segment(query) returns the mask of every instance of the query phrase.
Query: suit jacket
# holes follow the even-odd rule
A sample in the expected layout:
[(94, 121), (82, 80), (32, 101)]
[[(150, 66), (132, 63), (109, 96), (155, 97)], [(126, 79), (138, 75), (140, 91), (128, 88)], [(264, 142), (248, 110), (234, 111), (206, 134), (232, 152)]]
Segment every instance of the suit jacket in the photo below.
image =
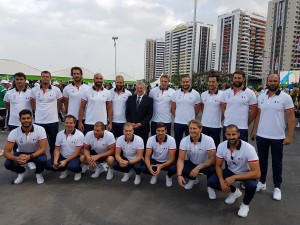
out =
[(149, 123), (152, 117), (153, 113), (153, 99), (145, 94), (144, 94), (142, 99), (140, 103), (139, 109), (137, 112), (136, 107), (137, 95), (135, 94), (131, 96), (127, 99), (126, 106), (126, 116), (127, 122), (136, 123), (140, 123), (143, 125), (139, 128), (135, 130), (138, 132), (149, 132), (150, 128)]

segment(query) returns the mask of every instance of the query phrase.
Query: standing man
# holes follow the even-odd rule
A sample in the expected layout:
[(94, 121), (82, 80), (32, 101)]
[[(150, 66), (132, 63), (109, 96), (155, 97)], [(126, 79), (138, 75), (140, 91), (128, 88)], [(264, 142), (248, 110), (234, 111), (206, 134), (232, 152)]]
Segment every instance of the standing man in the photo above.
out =
[[(89, 165), (90, 168), (94, 168), (95, 172), (90, 176), (93, 178), (97, 178), (105, 169), (103, 166), (104, 161), (105, 163), (106, 161), (109, 167), (106, 178), (107, 180), (111, 180), (113, 177), (112, 163), (114, 162), (115, 146), (115, 138), (113, 134), (105, 129), (105, 126), (103, 122), (97, 121), (94, 126), (94, 130), (89, 132), (85, 135), (84, 142), (83, 152), (84, 154), (80, 156), (80, 161), (86, 165)], [(82, 169), (82, 173), (87, 172)], [(85, 165), (83, 168), (86, 168)]]
[[(216, 148), (214, 142), (212, 138), (206, 135), (201, 133), (202, 129), (202, 125), (200, 121), (196, 120), (191, 120), (188, 124), (190, 134), (186, 137), (181, 140), (180, 144), (180, 148), (179, 157), (177, 163), (177, 172), (178, 182), (180, 186), (186, 189), (190, 189), (200, 181), (197, 177), (199, 173), (204, 173), (207, 177), (207, 181), (215, 172), (214, 166), (216, 159)], [(210, 199), (216, 199), (216, 194), (212, 188), (208, 187), (207, 189), (208, 193)], [(189, 182), (187, 184), (183, 178), (188, 178)]]
[[(258, 99), (258, 112), (251, 135), (252, 140), (256, 138), (258, 154), (260, 161), (261, 176), (257, 187), (257, 191), (266, 189), (266, 179), (268, 167), (268, 161), (269, 149), (271, 146), (273, 179), (274, 186), (273, 197), (274, 200), (281, 200), (282, 167), (283, 150), (283, 146), (291, 144), (293, 138), (295, 126), (295, 122), (294, 107), (292, 99), (289, 95), (279, 89), (280, 77), (276, 74), (272, 74), (267, 77), (267, 85), (268, 91), (260, 95)], [(288, 130), (287, 137), (285, 134), (286, 122), (285, 117), (287, 118)]]
[(201, 110), (202, 108), (202, 120), (201, 122), (203, 126), (202, 131), (202, 133), (212, 137), (214, 141), (216, 146), (218, 146), (220, 142), (222, 125), (221, 124), (221, 116), (222, 114), (220, 105), (223, 92), (224, 91), (218, 90), (219, 82), (219, 76), (215, 74), (209, 76), (208, 81), (208, 90), (202, 93), (201, 95), (202, 105)]
[(10, 131), (20, 126), (21, 124), (19, 118), (19, 112), (24, 109), (32, 110), (30, 98), (31, 94), (31, 90), (26, 89), (26, 77), (24, 73), (20, 72), (14, 75), (15, 88), (11, 89), (5, 94), (4, 99), (6, 107), (6, 109), (10, 112), (9, 115), (9, 123), (8, 121), (9, 129)]
[(171, 111), (174, 117), (175, 117), (174, 122), (174, 131), (176, 143), (177, 148), (178, 148), (184, 132), (186, 136), (189, 134), (188, 122), (191, 120), (196, 118), (200, 110), (201, 102), (199, 93), (191, 88), (191, 81), (189, 76), (186, 75), (182, 77), (181, 84), (182, 87), (175, 92), (172, 97)]
[[(4, 149), (4, 157), (7, 158), (5, 164), (5, 168), (14, 172), (18, 174), (18, 177), (14, 180), (14, 184), (18, 184), (22, 183), (26, 174), (26, 170), (23, 165), (29, 162), (35, 163), (36, 167), (35, 172), (38, 185), (44, 183), (44, 179), (42, 173), (46, 165), (47, 159), (45, 152), (47, 148), (47, 138), (46, 133), (44, 128), (40, 126), (32, 124), (32, 113), (29, 109), (24, 109), (19, 112), (19, 117), (21, 125), (22, 126), (18, 127), (10, 132), (7, 139), (7, 143)], [(17, 152), (13, 154), (12, 151), (15, 144), (15, 142), (18, 146)]]
[(136, 174), (134, 182), (135, 186), (136, 185), (140, 184), (141, 180), (141, 176), (143, 161), (142, 156), (143, 158), (144, 146), (143, 139), (140, 137), (134, 134), (134, 128), (132, 123), (127, 122), (124, 126), (123, 131), (124, 135), (121, 136), (117, 139), (115, 156), (115, 160), (113, 164), (113, 168), (124, 173), (123, 178), (120, 180), (123, 182), (127, 182), (132, 174), (132, 170), (133, 168)]
[(126, 116), (127, 122), (133, 123), (132, 124), (134, 129), (134, 133), (142, 138), (144, 142), (144, 149), (146, 148), (146, 144), (147, 142), (150, 129), (149, 123), (152, 117), (153, 113), (153, 99), (149, 97), (145, 94), (145, 84), (143, 83), (139, 83), (137, 84), (136, 85), (136, 94), (133, 95), (128, 98), (126, 106)]
[[(229, 204), (233, 204), (237, 198), (238, 198), (243, 194), (240, 190), (233, 185), (235, 181), (243, 181), (245, 186), (245, 194), (242, 203), (238, 212), (239, 217), (247, 217), (249, 210), (249, 205), (255, 194), (257, 185), (257, 180), (261, 176), (259, 165), (259, 161), (254, 147), (248, 143), (244, 141), (240, 140), (240, 133), (238, 127), (235, 125), (228, 125), (226, 128), (226, 136), (227, 140), (223, 142), (219, 145), (217, 150), (216, 167), (216, 173), (208, 179), (208, 186), (214, 189), (221, 190), (225, 193), (229, 193), (227, 198), (225, 199), (225, 203)], [(223, 161), (227, 161), (227, 168), (222, 169)]]
[(31, 102), (32, 110), (35, 111), (35, 123), (43, 127), (46, 131), (48, 138), (51, 158), (53, 157), (53, 153), (55, 146), (55, 142), (56, 136), (58, 132), (58, 112), (61, 111), (62, 105), (62, 101), (63, 97), (60, 89), (52, 85), (51, 84), (51, 73), (48, 71), (42, 71), (41, 74), (41, 83), (39, 86), (35, 86), (31, 91)]
[[(73, 82), (67, 85), (63, 90), (63, 99), (65, 110), (68, 116), (69, 115), (74, 115), (77, 120), (76, 127), (78, 127), (78, 119), (80, 106), (84, 91), (91, 88), (88, 85), (83, 83), (83, 76), (82, 69), (79, 67), (72, 67), (71, 70), (71, 75), (73, 79)], [(85, 115), (83, 117), (83, 121), (82, 121), (84, 124), (84, 119)]]
[[(92, 131), (96, 122), (99, 121), (103, 122), (109, 132), (112, 128), (112, 114), (113, 116), (112, 107), (111, 94), (107, 89), (103, 88), (103, 77), (100, 73), (94, 74), (94, 84), (93, 88), (87, 89), (84, 93), (82, 97), (79, 113), (79, 119), (78, 124), (79, 124), (78, 128), (85, 133)], [(83, 124), (83, 120), (84, 112), (86, 112), (85, 124)]]
[(150, 182), (152, 184), (157, 184), (157, 179), (162, 169), (168, 172), (166, 176), (166, 186), (171, 188), (172, 184), (172, 177), (176, 172), (176, 162), (175, 164), (176, 146), (175, 139), (171, 136), (167, 134), (167, 124), (159, 121), (156, 125), (156, 135), (150, 137), (147, 142), (147, 147), (145, 157), (145, 164), (142, 168), (143, 173), (152, 175)]
[(171, 109), (172, 97), (175, 91), (175, 90), (169, 87), (169, 84), (170, 80), (168, 75), (162, 75), (160, 78), (160, 85), (159, 87), (157, 86), (150, 91), (149, 95), (153, 100), (153, 114), (151, 122), (151, 136), (155, 135), (156, 133), (156, 125), (158, 122), (162, 122), (166, 124), (167, 126), (167, 134), (171, 136)]
[(81, 150), (83, 145), (84, 137), (83, 133), (76, 129), (75, 126), (76, 122), (76, 118), (72, 115), (66, 116), (64, 121), (65, 129), (59, 132), (56, 139), (55, 145), (56, 145), (53, 158), (47, 161), (46, 169), (53, 171), (62, 171), (62, 172), (59, 178), (62, 179), (66, 178), (68, 174), (68, 170), (75, 173), (74, 180), (78, 182), (81, 178), (81, 173), (82, 169), (80, 165), (80, 158), (79, 160)]
[(124, 87), (124, 78), (120, 75), (118, 75), (115, 80), (115, 85), (116, 87), (111, 89), (112, 105), (113, 110), (112, 127), (112, 133), (114, 134), (115, 138), (117, 138), (122, 135), (123, 135), (123, 127), (126, 122), (126, 103), (128, 99), (128, 97), (132, 95), (130, 91), (126, 90)]
[(233, 87), (226, 90), (223, 93), (221, 102), (222, 116), (224, 119), (223, 136), (223, 140), (227, 140), (226, 139), (225, 133), (227, 125), (232, 124), (236, 125), (239, 129), (240, 135), (240, 139), (241, 139), (247, 142), (248, 140), (248, 127), (254, 120), (257, 113), (257, 99), (255, 94), (252, 90), (242, 85), (245, 81), (245, 74), (243, 70), (239, 70), (233, 73)]

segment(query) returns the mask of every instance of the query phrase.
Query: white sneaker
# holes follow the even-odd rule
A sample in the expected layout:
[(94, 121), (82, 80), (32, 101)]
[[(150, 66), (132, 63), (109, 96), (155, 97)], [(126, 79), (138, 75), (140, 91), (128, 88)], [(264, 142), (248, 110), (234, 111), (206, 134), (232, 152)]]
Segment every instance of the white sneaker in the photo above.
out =
[(103, 166), (101, 165), (103, 164), (98, 164), (95, 170), (95, 171), (91, 176), (91, 178), (98, 178), (100, 175), (104, 170)]
[(157, 182), (157, 176), (152, 176), (151, 181), (150, 179), (150, 184), (156, 184)]
[(82, 164), (81, 166), (82, 170), (81, 173), (85, 174), (89, 168), (90, 167), (86, 164)]
[(112, 180), (114, 175), (113, 173), (113, 169), (109, 168), (108, 169), (106, 177), (106, 180)]
[(185, 185), (185, 189), (188, 189), (186, 190), (191, 189), (192, 189), (194, 185), (196, 185), (199, 181), (199, 179), (197, 178), (194, 180), (189, 180), (189, 182)]
[(281, 190), (278, 188), (274, 188), (273, 195), (273, 199), (279, 201), (281, 200)]
[(167, 187), (171, 187), (172, 185), (172, 177), (169, 177), (167, 174), (166, 176), (166, 185)]
[(35, 170), (36, 168), (36, 167), (35, 163), (31, 162), (28, 162), (27, 165), (28, 166), (30, 170)]
[(207, 191), (208, 193), (209, 199), (213, 200), (216, 199), (216, 194), (214, 190), (215, 189), (213, 189), (209, 187), (207, 187)]
[(105, 172), (108, 171), (109, 167), (107, 163), (105, 162), (100, 164), (102, 165)]
[(296, 126), (298, 129), (300, 126), (300, 122), (298, 122)]
[(135, 177), (134, 184), (136, 185), (140, 184), (141, 180), (141, 175), (137, 175), (137, 173)]
[(79, 181), (81, 178), (81, 172), (77, 173), (75, 173), (74, 178), (75, 181)]
[(65, 179), (68, 175), (68, 170), (66, 170), (62, 172), (59, 178), (61, 179)]
[(37, 184), (43, 184), (44, 183), (44, 179), (41, 173), (40, 174), (36, 174)]
[(249, 210), (249, 205), (244, 205), (246, 204), (242, 203), (238, 212), (238, 216), (243, 217), (247, 217)]
[(24, 178), (26, 175), (27, 174), (26, 171), (23, 173), (18, 174), (18, 177), (14, 180), (14, 184), (19, 184), (23, 182)]
[(242, 194), (242, 193), (237, 187), (236, 190), (234, 193), (229, 193), (227, 198), (225, 199), (225, 203), (230, 204), (234, 203), (236, 199), (240, 197)]
[(131, 169), (128, 173), (124, 173), (124, 175), (122, 179), (121, 178), (121, 182), (127, 182), (132, 174), (133, 173)]
[(266, 190), (267, 188), (266, 187), (266, 183), (264, 183), (264, 184), (259, 181), (257, 185), (256, 192), (257, 192), (261, 190)]

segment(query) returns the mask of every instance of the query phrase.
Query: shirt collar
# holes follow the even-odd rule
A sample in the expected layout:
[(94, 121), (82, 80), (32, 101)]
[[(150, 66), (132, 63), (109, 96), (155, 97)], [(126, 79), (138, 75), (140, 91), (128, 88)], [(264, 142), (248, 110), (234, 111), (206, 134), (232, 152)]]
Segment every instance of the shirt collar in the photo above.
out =
[[(240, 150), (242, 142), (243, 141), (239, 140), (239, 144), (237, 145), (236, 150)], [(227, 149), (230, 149), (230, 144), (228, 140), (227, 143)]]
[[(76, 128), (74, 128), (73, 132), (70, 134), (74, 135), (76, 131)], [(64, 130), (65, 135), (66, 134), (66, 130)]]
[[(202, 140), (202, 134), (200, 134), (200, 136), (197, 142), (201, 142)], [(191, 136), (190, 137), (190, 141), (193, 142), (194, 142)]]
[[(20, 91), (16, 86), (15, 88), (16, 92), (20, 92)], [(25, 85), (25, 90), (24, 88), (23, 92), (26, 92), (27, 89)]]
[(159, 88), (161, 90), (168, 90), (169, 88), (168, 86), (166, 89), (162, 89), (160, 85)]
[[(192, 92), (192, 88), (190, 88), (188, 92)], [(182, 88), (181, 87), (181, 91), (184, 92)]]
[[(275, 94), (276, 95), (280, 95), (281, 91), (279, 88)], [(266, 93), (266, 95), (269, 95), (269, 89)]]
[[(217, 88), (217, 90), (214, 94), (217, 95), (219, 90)], [(209, 90), (208, 89), (208, 93), (211, 94), (212, 94)]]
[[(133, 142), (134, 140), (134, 136), (136, 135), (133, 135), (133, 136), (129, 142)], [(127, 141), (125, 135), (124, 134), (124, 139), (126, 143)]]
[[(74, 86), (76, 85), (74, 81), (73, 80), (71, 84)], [(83, 85), (83, 82), (81, 80), (81, 85)]]
[[(48, 89), (52, 89), (52, 85), (50, 84)], [(40, 89), (42, 89), (42, 84), (40, 84)]]
[[(95, 92), (96, 90), (96, 89), (95, 85), (92, 87)], [(100, 90), (102, 91), (103, 90), (103, 86), (101, 86)]]
[[(167, 135), (165, 135), (165, 137), (163, 141), (164, 142), (168, 141), (167, 140)], [(156, 134), (156, 142), (160, 142), (159, 141)]]
[[(245, 85), (242, 89), (242, 91), (245, 91), (247, 87)], [(232, 91), (234, 88), (235, 87), (231, 87)]]
[[(34, 132), (34, 127), (32, 123), (32, 126), (29, 132)], [(22, 133), (25, 133), (26, 132), (21, 125), (21, 129)]]

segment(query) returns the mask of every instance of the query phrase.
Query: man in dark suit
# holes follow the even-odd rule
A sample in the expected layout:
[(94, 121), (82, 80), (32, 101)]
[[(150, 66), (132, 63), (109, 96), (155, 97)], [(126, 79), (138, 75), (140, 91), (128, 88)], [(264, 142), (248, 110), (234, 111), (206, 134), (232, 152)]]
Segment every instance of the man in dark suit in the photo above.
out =
[(142, 138), (144, 142), (144, 146), (146, 146), (150, 129), (149, 123), (152, 117), (153, 111), (153, 100), (145, 94), (145, 84), (143, 83), (140, 83), (136, 84), (136, 94), (133, 95), (128, 98), (126, 105), (126, 116), (127, 122), (129, 122), (133, 123), (134, 131), (134, 133)]

